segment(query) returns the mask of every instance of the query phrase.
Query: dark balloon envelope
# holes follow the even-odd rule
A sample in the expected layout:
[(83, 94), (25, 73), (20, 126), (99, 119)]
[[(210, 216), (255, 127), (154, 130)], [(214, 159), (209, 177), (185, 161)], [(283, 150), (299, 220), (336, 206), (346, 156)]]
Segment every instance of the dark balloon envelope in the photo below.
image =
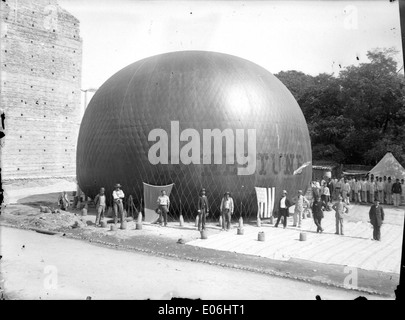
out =
[[(301, 109), (288, 89), (269, 71), (245, 59), (225, 54), (200, 51), (182, 51), (163, 54), (147, 58), (129, 65), (115, 74), (103, 84), (90, 101), (83, 118), (80, 129), (77, 148), (77, 177), (80, 188), (89, 196), (94, 196), (102, 185), (110, 196), (114, 184), (120, 182), (125, 193), (134, 197), (135, 203), (139, 205), (143, 192), (143, 182), (154, 185), (175, 184), (171, 196), (173, 213), (179, 212), (180, 204), (183, 215), (190, 218), (195, 216), (199, 191), (204, 187), (210, 203), (211, 211), (217, 216), (221, 198), (226, 190), (231, 192), (235, 202), (237, 216), (243, 210), (243, 216), (255, 214), (257, 210), (255, 187), (275, 187), (277, 196), (285, 189), (291, 197), (300, 189), (307, 190), (312, 174), (310, 165), (304, 168), (300, 174), (294, 174), (295, 170), (305, 163), (312, 160), (310, 138), (306, 122)], [(226, 163), (226, 157), (233, 151), (225, 151), (229, 141), (223, 138), (222, 150), (211, 148), (212, 155), (211, 164), (202, 164), (208, 157), (203, 151), (204, 133), (208, 129), (218, 129), (221, 133), (228, 132), (236, 142), (238, 130), (243, 133), (245, 156), (248, 151), (248, 131), (254, 129), (256, 133), (255, 150), (256, 166), (252, 175), (238, 175), (238, 168), (243, 170), (242, 162)], [(168, 133), (167, 149), (155, 153), (155, 158), (167, 159), (167, 163), (151, 163), (150, 151), (160, 140), (151, 140), (149, 135), (156, 129), (161, 129)], [(187, 136), (182, 139), (173, 139), (177, 133), (172, 131), (178, 123), (180, 133), (199, 133), (200, 155), (194, 153), (199, 149), (188, 150), (186, 146), (195, 138)], [(194, 164), (182, 160), (181, 155), (194, 159)], [(214, 165), (214, 157), (218, 150), (220, 154)]]

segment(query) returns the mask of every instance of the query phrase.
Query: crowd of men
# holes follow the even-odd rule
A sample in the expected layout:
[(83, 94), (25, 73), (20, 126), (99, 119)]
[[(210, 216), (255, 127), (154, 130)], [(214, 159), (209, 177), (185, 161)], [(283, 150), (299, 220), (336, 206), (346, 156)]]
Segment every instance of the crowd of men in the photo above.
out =
[[(289, 214), (289, 207), (295, 205), (293, 217), (293, 227), (301, 227), (302, 220), (307, 218), (306, 210), (310, 209), (318, 232), (323, 232), (322, 223), (324, 216), (324, 211), (335, 211), (336, 227), (336, 234), (343, 235), (343, 222), (344, 214), (348, 214), (350, 202), (361, 204), (372, 204), (369, 214), (371, 223), (374, 229), (373, 240), (381, 240), (380, 229), (384, 216), (384, 211), (380, 204), (393, 205), (397, 207), (405, 203), (405, 190), (404, 179), (391, 179), (391, 177), (380, 177), (371, 175), (367, 177), (344, 177), (340, 179), (332, 178), (313, 181), (311, 185), (313, 200), (309, 201), (303, 194), (303, 190), (298, 190), (298, 194), (291, 199), (287, 195), (287, 191), (283, 190), (277, 209), (277, 220), (274, 227), (278, 227), (282, 218), (283, 227), (286, 228)], [(222, 219), (222, 230), (229, 231), (231, 227), (231, 217), (234, 211), (234, 204), (230, 192), (226, 192), (221, 200), (220, 211)], [(125, 196), (120, 184), (116, 184), (112, 194), (113, 202), (114, 223), (116, 224), (119, 218), (121, 222), (126, 218), (123, 203)], [(198, 197), (198, 231), (205, 230), (206, 218), (209, 214), (209, 204), (204, 187)], [(162, 226), (167, 226), (167, 216), (170, 206), (170, 198), (166, 195), (166, 191), (162, 190), (160, 195), (157, 199), (157, 206), (156, 211), (159, 215), (159, 221)], [(94, 201), (97, 210), (95, 225), (99, 226), (104, 217), (107, 205), (105, 189), (101, 188)], [(66, 210), (69, 205), (69, 200), (66, 192), (63, 192), (58, 201), (62, 209)]]
[(324, 202), (336, 201), (340, 195), (346, 204), (350, 204), (350, 202), (361, 204), (372, 204), (377, 198), (381, 204), (393, 205), (398, 208), (401, 205), (405, 205), (405, 188), (404, 179), (393, 178), (384, 176), (385, 177), (380, 177), (371, 175), (367, 177), (350, 177), (338, 179), (337, 178), (317, 180), (312, 183), (312, 188), (313, 196), (320, 196)]
[[(277, 228), (282, 218), (284, 230), (287, 226), (287, 219), (289, 215), (289, 207), (295, 205), (293, 220), (293, 227), (301, 227), (301, 220), (307, 218), (306, 212), (309, 207), (312, 212), (312, 217), (317, 228), (317, 233), (321, 233), (325, 230), (322, 227), (322, 220), (324, 217), (324, 211), (328, 211), (335, 210), (335, 215), (336, 229), (335, 234), (340, 235), (344, 235), (344, 216), (349, 213), (349, 207), (348, 200), (344, 201), (344, 197), (339, 191), (336, 202), (332, 203), (326, 198), (321, 198), (321, 195), (315, 190), (313, 195), (313, 199), (312, 203), (302, 194), (302, 190), (298, 190), (298, 194), (290, 200), (287, 191), (283, 190), (281, 198), (278, 204), (278, 217), (275, 226)], [(373, 203), (369, 211), (369, 221), (373, 228), (373, 240), (381, 241), (381, 234), (380, 229), (384, 219), (384, 211), (378, 198), (374, 198)]]
[[(220, 209), (222, 220), (222, 231), (229, 231), (231, 227), (231, 217), (234, 211), (234, 203), (232, 198), (230, 192), (225, 192), (221, 202)], [(123, 202), (125, 195), (120, 184), (116, 184), (112, 194), (113, 200), (113, 215), (115, 225), (119, 218), (121, 223), (125, 218), (125, 212)], [(170, 207), (170, 199), (167, 195), (165, 190), (161, 190), (161, 193), (157, 199), (157, 207), (155, 211), (159, 216), (158, 221), (160, 225), (166, 227), (168, 219), (168, 214)], [(198, 230), (200, 231), (205, 230), (206, 218), (209, 213), (209, 204), (205, 189), (203, 188), (198, 198)], [(105, 188), (101, 188), (99, 192), (95, 197), (94, 202), (97, 211), (96, 216), (95, 225), (99, 226), (104, 217), (107, 204), (105, 192)]]

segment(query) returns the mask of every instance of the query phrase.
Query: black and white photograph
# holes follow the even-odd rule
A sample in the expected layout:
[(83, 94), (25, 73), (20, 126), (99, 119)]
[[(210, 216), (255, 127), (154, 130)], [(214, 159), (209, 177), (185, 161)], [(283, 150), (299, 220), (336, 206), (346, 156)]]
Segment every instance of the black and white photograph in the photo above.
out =
[[(322, 1), (157, 0), (0, 0), (1, 213), (0, 218), (0, 300), (161, 300), (146, 312), (151, 316), (197, 317), (207, 315), (243, 316), (250, 312), (243, 301), (284, 300), (399, 300), (405, 212), (405, 87), (401, 16), (405, 19), (404, 1)], [(198, 307), (194, 306), (169, 304), (173, 301), (201, 301)]]

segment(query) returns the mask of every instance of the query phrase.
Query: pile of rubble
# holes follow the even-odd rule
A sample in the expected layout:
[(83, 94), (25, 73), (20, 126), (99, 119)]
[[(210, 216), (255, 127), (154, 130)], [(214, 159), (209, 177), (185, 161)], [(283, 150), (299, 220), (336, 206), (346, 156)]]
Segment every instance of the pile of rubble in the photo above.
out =
[(35, 212), (31, 209), (30, 213), (19, 210), (14, 210), (4, 217), (5, 222), (24, 228), (31, 228), (55, 231), (62, 231), (75, 228), (82, 228), (87, 226), (87, 220), (82, 216), (80, 212), (62, 211), (64, 210), (57, 209), (50, 207), (40, 206), (39, 212)]

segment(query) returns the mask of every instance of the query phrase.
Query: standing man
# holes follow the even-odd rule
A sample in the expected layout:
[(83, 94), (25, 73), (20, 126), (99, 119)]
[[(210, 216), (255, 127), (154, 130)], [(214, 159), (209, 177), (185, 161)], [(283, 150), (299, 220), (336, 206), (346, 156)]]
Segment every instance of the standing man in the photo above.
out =
[(321, 189), (318, 179), (312, 182), (312, 193), (314, 199), (316, 196), (320, 196), (320, 189)]
[(350, 196), (351, 190), (349, 182), (345, 179), (343, 183), (342, 189), (342, 193), (343, 197), (345, 203), (350, 204)]
[(330, 188), (330, 189), (332, 193), (332, 199), (331, 199), (332, 201), (336, 199), (337, 195), (336, 197), (337, 189), (336, 190), (337, 185), (337, 180), (338, 179), (334, 178), (332, 179), (331, 180), (332, 188)]
[(328, 183), (327, 184), (328, 189), (329, 187), (330, 197), (330, 201), (332, 201), (333, 193), (334, 192), (333, 179), (329, 179)]
[(401, 203), (401, 199), (402, 189), (401, 185), (398, 178), (397, 180), (396, 178), (396, 182), (392, 185), (392, 192), (393, 196), (394, 204), (395, 207), (399, 207), (400, 203)]
[(401, 179), (401, 188), (402, 192), (401, 196), (402, 200), (401, 199), (401, 204), (405, 205), (405, 183), (404, 179)]
[(119, 183), (115, 185), (115, 189), (112, 194), (113, 196), (113, 201), (114, 219), (114, 223), (116, 224), (118, 220), (118, 216), (120, 217), (120, 221), (122, 224), (122, 222), (125, 217), (124, 218), (123, 200), (125, 196), (123, 191), (121, 190), (121, 186)]
[(336, 189), (335, 187), (336, 191), (335, 196), (336, 198), (334, 199), (338, 199), (339, 195), (341, 195), (342, 191), (343, 182), (343, 178), (342, 178), (336, 182)]
[(379, 180), (379, 177), (377, 176), (375, 176), (374, 183), (375, 192), (374, 195), (374, 199), (378, 199), (378, 191), (377, 184)]
[(366, 179), (366, 191), (367, 189), (366, 196), (366, 202), (369, 203), (370, 201), (370, 178), (369, 175)]
[(383, 203), (386, 204), (387, 204), (387, 198), (386, 189), (386, 185), (388, 181), (387, 182), (387, 178), (385, 175), (383, 178), (384, 189), (383, 190)]
[(60, 195), (58, 201), (59, 204), (61, 209), (62, 210), (67, 211), (65, 210), (69, 207), (70, 201), (66, 191), (63, 191)]
[(313, 218), (315, 223), (317, 227), (317, 233), (319, 232), (323, 232), (324, 230), (321, 225), (321, 220), (322, 220), (324, 216), (323, 211), (326, 207), (326, 206), (325, 202), (321, 201), (320, 201), (319, 197), (316, 197), (314, 203), (313, 201), (312, 208)]
[(198, 212), (199, 216), (198, 225), (198, 231), (205, 230), (206, 216), (208, 215), (209, 211), (209, 207), (208, 200), (205, 193), (205, 189), (204, 187), (201, 191), (201, 195), (199, 196), (198, 205)]
[[(338, 201), (333, 205), (332, 209), (335, 210), (336, 227), (336, 231), (335, 234), (337, 234), (344, 235), (343, 230), (343, 221), (344, 213), (349, 213), (349, 209), (347, 205), (347, 204), (342, 201), (342, 196), (339, 196)], [(339, 225), (340, 227), (340, 233), (339, 230)]]
[(159, 219), (161, 226), (162, 224), (162, 216), (163, 214), (164, 225), (166, 228), (167, 224), (167, 214), (169, 210), (170, 204), (170, 200), (168, 196), (167, 197), (166, 192), (165, 190), (161, 190), (161, 195), (158, 197), (157, 202), (160, 214), (159, 215)]
[(381, 240), (381, 234), (380, 229), (384, 219), (384, 212), (383, 208), (379, 205), (379, 201), (377, 199), (375, 202), (371, 207), (369, 212), (370, 222), (372, 224), (373, 228), (373, 239), (379, 241)]
[(106, 201), (105, 190), (102, 186), (100, 189), (99, 195), (98, 193), (94, 199), (94, 202), (96, 206), (97, 213), (95, 223), (96, 228), (98, 226), (99, 226), (100, 221), (104, 219), (104, 215), (106, 206)]
[(364, 176), (362, 177), (361, 186), (361, 201), (362, 203), (366, 203), (367, 201), (367, 181), (366, 181)]
[(354, 177), (353, 178), (349, 178), (350, 192), (351, 196), (350, 194), (350, 201), (352, 201), (354, 203), (356, 201), (355, 190), (355, 185), (356, 181)]
[(283, 226), (285, 230), (287, 224), (287, 220), (289, 213), (288, 209), (291, 205), (291, 203), (289, 199), (287, 197), (287, 191), (285, 190), (283, 190), (281, 200), (280, 198), (279, 205), (278, 218), (276, 223), (275, 226), (277, 228), (279, 223), (282, 216), (284, 217)]
[(392, 203), (392, 188), (393, 184), (391, 180), (391, 177), (388, 177), (387, 183), (385, 185), (385, 190), (387, 202), (388, 205), (391, 205)]
[(306, 219), (305, 215), (303, 218), (304, 208), (304, 201), (309, 207), (310, 203), (309, 202), (302, 193), (303, 193), (302, 190), (298, 190), (298, 194), (296, 198), (296, 200), (293, 218), (293, 227), (296, 227), (297, 225), (297, 215), (298, 217), (298, 228), (302, 227), (301, 226), (301, 224), (302, 218)]
[(370, 203), (374, 203), (375, 199), (375, 193), (376, 185), (374, 181), (374, 179), (372, 176), (369, 183), (369, 191)]
[(381, 176), (380, 178), (379, 176), (379, 182), (378, 180), (377, 185), (378, 199), (381, 204), (382, 203), (384, 202), (384, 183)]
[(361, 201), (361, 182), (356, 178), (355, 177), (354, 189), (355, 197), (355, 201), (356, 203), (360, 203)]
[(330, 197), (331, 195), (330, 190), (326, 183), (325, 182), (322, 192), (321, 199), (325, 204), (326, 210), (330, 211), (329, 210), (329, 206), (328, 205), (330, 201)]
[(220, 207), (220, 211), (222, 215), (222, 228), (223, 232), (224, 230), (228, 231), (231, 227), (231, 217), (233, 213), (234, 209), (234, 204), (233, 199), (230, 195), (230, 192), (226, 192), (223, 197), (221, 203)]

